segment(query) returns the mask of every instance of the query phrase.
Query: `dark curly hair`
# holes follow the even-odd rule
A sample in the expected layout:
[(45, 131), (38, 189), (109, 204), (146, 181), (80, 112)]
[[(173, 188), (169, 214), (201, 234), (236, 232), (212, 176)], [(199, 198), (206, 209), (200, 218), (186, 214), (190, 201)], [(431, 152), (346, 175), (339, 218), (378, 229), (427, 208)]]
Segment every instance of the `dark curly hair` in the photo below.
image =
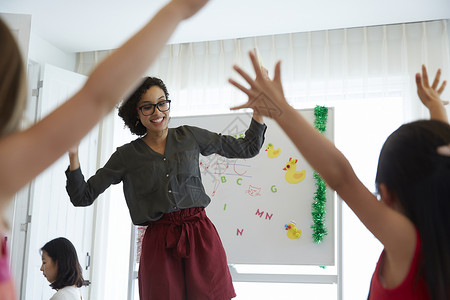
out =
[(143, 94), (149, 89), (153, 86), (157, 86), (162, 89), (165, 95), (166, 99), (169, 99), (169, 94), (166, 86), (162, 80), (158, 78), (154, 77), (145, 77), (139, 87), (124, 101), (122, 103), (118, 109), (118, 115), (123, 119), (126, 126), (130, 129), (131, 133), (136, 135), (141, 136), (146, 134), (146, 129), (141, 122), (135, 122), (138, 121), (136, 108), (138, 103), (141, 99)]
[(67, 239), (63, 237), (59, 237), (48, 242), (40, 249), (42, 254), (44, 250), (53, 262), (57, 263), (57, 276), (55, 281), (50, 284), (51, 288), (58, 290), (68, 286), (74, 285), (80, 288), (84, 283), (81, 267), (79, 263), (76, 250), (72, 243)]

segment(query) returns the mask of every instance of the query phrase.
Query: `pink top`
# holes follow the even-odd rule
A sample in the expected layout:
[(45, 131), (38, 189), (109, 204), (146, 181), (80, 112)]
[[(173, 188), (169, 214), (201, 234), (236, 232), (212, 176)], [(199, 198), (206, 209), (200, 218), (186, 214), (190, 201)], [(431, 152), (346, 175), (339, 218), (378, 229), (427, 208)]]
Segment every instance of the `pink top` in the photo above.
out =
[(0, 248), (1, 253), (0, 260), (0, 300), (15, 300), (16, 298), (14, 286), (10, 274), (8, 260), (8, 255), (6, 245), (6, 237), (2, 237), (0, 234), (1, 239)]
[(6, 242), (6, 237), (2, 237), (1, 239), (0, 250), (1, 254), (0, 255), (0, 283), (7, 281), (10, 279), (10, 275), (9, 268), (7, 251)]
[(381, 254), (374, 273), (372, 279), (370, 290), (370, 295), (369, 300), (376, 300), (380, 299), (387, 300), (424, 300), (431, 299), (426, 282), (422, 277), (418, 279), (416, 278), (421, 260), (421, 240), (417, 231), (417, 241), (414, 256), (407, 276), (401, 284), (394, 288), (387, 288), (383, 287), (380, 281), (380, 268), (383, 262), (384, 256), (384, 250)]

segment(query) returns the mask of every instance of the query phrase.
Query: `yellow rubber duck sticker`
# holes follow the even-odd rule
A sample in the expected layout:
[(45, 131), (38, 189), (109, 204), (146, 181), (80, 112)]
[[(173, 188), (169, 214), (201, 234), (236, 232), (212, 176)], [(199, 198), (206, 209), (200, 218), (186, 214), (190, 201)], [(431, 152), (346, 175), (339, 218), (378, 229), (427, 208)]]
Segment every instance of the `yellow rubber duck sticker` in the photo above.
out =
[(287, 230), (287, 237), (290, 239), (297, 239), (301, 237), (302, 231), (301, 230), (296, 228), (296, 224), (293, 222), (290, 223), (285, 225), (285, 229)]
[(280, 148), (274, 149), (274, 145), (271, 143), (269, 143), (266, 148), (265, 151), (267, 151), (267, 156), (270, 158), (275, 158), (279, 156), (281, 152), (281, 150)]
[(297, 165), (297, 159), (290, 158), (288, 162), (285, 164), (285, 168), (282, 169), (286, 171), (285, 178), (288, 183), (297, 183), (302, 181), (306, 176), (306, 170), (296, 171)]

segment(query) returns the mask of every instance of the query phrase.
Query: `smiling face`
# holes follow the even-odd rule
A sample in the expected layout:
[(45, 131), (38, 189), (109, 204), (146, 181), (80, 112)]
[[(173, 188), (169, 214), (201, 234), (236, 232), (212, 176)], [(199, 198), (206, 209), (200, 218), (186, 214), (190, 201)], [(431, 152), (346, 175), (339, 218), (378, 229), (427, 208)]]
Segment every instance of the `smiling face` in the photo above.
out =
[(49, 256), (48, 255), (46, 251), (42, 251), (42, 264), (40, 269), (43, 273), (44, 277), (46, 277), (49, 282), (51, 283), (55, 281), (57, 277), (58, 269), (57, 262), (53, 261), (53, 259)]
[[(147, 116), (144, 115), (141, 110), (137, 110), (138, 117), (143, 125), (147, 128), (147, 134), (160, 134), (165, 132), (168, 128), (169, 114), (169, 110), (162, 112), (157, 108), (155, 107), (153, 113)], [(143, 94), (140, 100), (137, 105), (138, 108), (143, 106), (152, 104), (156, 104), (162, 101), (167, 100), (164, 91), (160, 87), (156, 86), (152, 86)]]

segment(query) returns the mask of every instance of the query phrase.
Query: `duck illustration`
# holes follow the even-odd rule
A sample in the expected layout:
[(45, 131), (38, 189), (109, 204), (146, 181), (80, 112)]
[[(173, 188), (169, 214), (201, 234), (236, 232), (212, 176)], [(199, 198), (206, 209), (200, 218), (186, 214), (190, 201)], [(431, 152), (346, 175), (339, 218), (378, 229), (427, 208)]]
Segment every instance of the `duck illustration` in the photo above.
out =
[(297, 165), (297, 159), (290, 158), (283, 169), (284, 170), (286, 171), (285, 178), (287, 182), (292, 183), (297, 183), (303, 180), (306, 176), (306, 170), (296, 171)]
[(291, 223), (285, 225), (285, 229), (287, 230), (287, 237), (290, 239), (297, 239), (301, 237), (302, 231), (301, 230), (296, 228), (296, 224), (295, 223), (291, 221)]
[(267, 154), (267, 156), (270, 158), (275, 158), (280, 155), (281, 151), (281, 149), (280, 148), (276, 149), (274, 149), (274, 145), (271, 143), (269, 143), (266, 148), (265, 151), (269, 152)]

